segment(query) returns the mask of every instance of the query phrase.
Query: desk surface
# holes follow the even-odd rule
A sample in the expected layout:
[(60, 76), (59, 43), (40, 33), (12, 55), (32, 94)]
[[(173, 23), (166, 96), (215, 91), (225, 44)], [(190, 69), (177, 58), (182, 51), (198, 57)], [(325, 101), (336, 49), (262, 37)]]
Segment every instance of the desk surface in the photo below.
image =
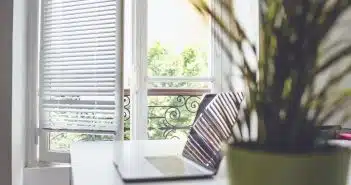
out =
[[(134, 183), (124, 183), (121, 179), (113, 164), (113, 146), (112, 142), (87, 142), (85, 143), (77, 143), (72, 145), (71, 152), (72, 180), (73, 185), (122, 185), (127, 184), (140, 185), (138, 184), (146, 185), (150, 184), (155, 185), (178, 185), (182, 184), (199, 185), (207, 185), (228, 184), (225, 161), (222, 162), (220, 169), (217, 175), (212, 178), (208, 179), (183, 180), (173, 181), (169, 181)], [(146, 145), (150, 145), (158, 148), (154, 150), (157, 153), (162, 153), (162, 151), (167, 150), (177, 151), (180, 153), (185, 143), (175, 140), (149, 140), (147, 141), (138, 141), (141, 142), (145, 142)]]
[[(219, 184), (224, 185), (228, 183), (226, 172), (226, 162), (223, 161), (219, 170), (218, 174), (211, 179), (182, 180), (178, 181), (145, 182), (141, 183), (124, 183), (121, 179), (113, 164), (113, 142), (87, 142), (85, 143), (77, 143), (72, 145), (71, 152), (72, 180), (73, 185), (122, 185), (126, 184), (139, 185), (176, 185), (184, 184), (195, 185), (215, 185)], [(165, 150), (178, 152), (180, 153), (183, 147), (184, 143), (176, 140), (150, 140), (146, 141), (138, 141), (143, 142), (156, 152), (162, 154)], [(349, 180), (348, 184), (351, 185), (351, 169), (349, 172)], [(351, 146), (351, 142), (344, 142), (344, 146)]]

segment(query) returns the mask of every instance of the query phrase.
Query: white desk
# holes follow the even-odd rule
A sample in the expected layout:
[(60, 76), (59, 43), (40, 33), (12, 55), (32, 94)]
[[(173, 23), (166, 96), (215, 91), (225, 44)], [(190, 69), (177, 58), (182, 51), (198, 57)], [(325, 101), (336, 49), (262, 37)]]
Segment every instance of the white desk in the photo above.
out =
[[(72, 145), (71, 152), (72, 179), (73, 185), (122, 185), (126, 184), (139, 185), (182, 185), (186, 184), (193, 185), (224, 185), (228, 184), (228, 181), (226, 173), (226, 160), (222, 161), (220, 169), (217, 175), (210, 179), (183, 180), (177, 181), (145, 182), (141, 183), (124, 183), (121, 179), (112, 162), (113, 150), (113, 142), (88, 142), (86, 143), (77, 143)], [(160, 140), (158, 141), (152, 140), (146, 141), (139, 141), (144, 143), (151, 152), (156, 152), (156, 154), (162, 154), (166, 151), (170, 151), (180, 153), (184, 145), (185, 144), (177, 140)], [(351, 147), (351, 141), (339, 142), (336, 143)], [(351, 185), (351, 169), (349, 172), (349, 180), (348, 185)]]
[[(183, 180), (175, 181), (148, 182), (138, 183), (124, 183), (121, 179), (112, 162), (113, 150), (113, 146), (112, 142), (89, 142), (85, 143), (77, 143), (72, 145), (71, 152), (72, 180), (73, 185), (122, 185), (126, 184), (141, 185), (152, 185), (182, 185), (186, 184), (193, 185), (223, 185), (228, 184), (226, 173), (226, 162), (222, 161), (220, 169), (217, 175), (212, 178), (208, 179)], [(138, 141), (146, 144), (151, 151), (158, 153), (162, 153), (165, 151), (175, 151), (180, 153), (183, 149), (184, 143), (177, 140), (150, 140), (146, 141)]]

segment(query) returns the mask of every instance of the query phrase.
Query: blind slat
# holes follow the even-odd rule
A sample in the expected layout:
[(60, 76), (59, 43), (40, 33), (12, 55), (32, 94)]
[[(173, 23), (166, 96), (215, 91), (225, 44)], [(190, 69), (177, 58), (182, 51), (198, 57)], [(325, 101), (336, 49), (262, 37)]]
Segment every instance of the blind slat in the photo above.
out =
[(67, 13), (68, 11), (72, 11), (77, 12), (85, 10), (90, 8), (94, 8), (102, 6), (106, 6), (115, 7), (116, 5), (116, 1), (114, 0), (99, 0), (94, 2), (84, 1), (79, 1), (68, 3), (58, 3), (56, 4), (44, 3), (44, 8), (43, 6), (44, 12), (44, 14), (51, 13), (49, 12), (53, 12), (56, 10), (58, 10), (63, 13)]
[(93, 86), (94, 87), (115, 87), (115, 83), (111, 83), (101, 82), (100, 83), (96, 84), (98, 83), (44, 83), (42, 86), (42, 87), (47, 88), (52, 87), (56, 88), (65, 87), (84, 87), (89, 88)]
[(74, 47), (76, 48), (83, 47), (80, 45), (91, 45), (93, 48), (95, 43), (96, 44), (107, 45), (111, 44), (111, 37), (100, 37), (98, 38), (92, 38), (94, 39), (89, 38), (87, 39), (73, 40), (61, 41), (63, 40), (49, 41), (43, 42), (43, 47), (46, 47), (47, 50), (55, 48), (70, 48)]
[(115, 83), (115, 79), (113, 78), (100, 78), (102, 79), (96, 78), (87, 78), (83, 79), (46, 79), (42, 80), (42, 83), (67, 83), (65, 84), (70, 83), (92, 83), (101, 82), (99, 81), (103, 82), (108, 83), (106, 82), (111, 82)]
[(43, 96), (61, 96), (59, 97), (65, 96), (69, 96), (67, 97), (74, 96), (79, 96), (77, 97), (84, 96), (108, 96), (106, 97), (110, 96), (114, 96), (114, 93), (106, 92), (105, 93), (99, 92), (101, 93), (94, 92), (90, 93), (86, 92), (82, 93), (83, 92), (63, 92), (65, 93), (61, 92), (43, 92)]
[(53, 50), (47, 51), (42, 54), (45, 56), (52, 57), (63, 56), (61, 57), (77, 56), (77, 53), (81, 53), (78, 55), (82, 55), (86, 56), (88, 55), (84, 54), (88, 52), (90, 54), (89, 56), (93, 55), (97, 55), (114, 54), (116, 51), (116, 49), (112, 47), (97, 47), (95, 48), (82, 48), (67, 50)]
[(78, 87), (72, 87), (74, 88), (68, 87), (49, 87), (51, 88), (44, 87), (43, 89), (44, 93), (47, 92), (63, 92), (61, 93), (70, 92), (78, 92), (76, 93), (83, 92), (83, 93), (90, 92), (97, 92), (95, 93), (102, 92), (114, 92), (114, 88), (112, 87)]
[(105, 65), (113, 65), (115, 66), (116, 61), (112, 60), (89, 60), (91, 61), (86, 61), (68, 62), (48, 62), (44, 64), (44, 67), (46, 67), (50, 69), (53, 68), (59, 68), (70, 67), (74, 68), (75, 67), (81, 66), (98, 65), (96, 66)]
[(41, 78), (45, 81), (46, 80), (58, 79), (63, 80), (69, 80), (82, 79), (86, 80), (91, 79), (97, 79), (97, 80), (101, 78), (101, 79), (110, 78), (114, 78), (117, 76), (114, 74), (97, 74), (93, 76), (92, 75), (88, 75), (82, 74), (84, 75), (56, 75), (44, 76)]
[(78, 12), (66, 13), (64, 15), (60, 15), (63, 13), (59, 11), (58, 15), (54, 15), (53, 13), (49, 13), (46, 17), (46, 21), (48, 22), (58, 20), (63, 20), (79, 18), (96, 16), (107, 15), (114, 15), (115, 11), (115, 8), (112, 8), (108, 6), (106, 7), (102, 7), (96, 8), (86, 11), (82, 12)]
[(45, 70), (51, 71), (54, 70), (91, 70), (96, 69), (94, 70), (107, 69), (113, 69), (115, 66), (115, 64), (111, 63), (113, 64), (100, 65), (102, 64), (90, 65), (75, 65), (55, 66), (45, 66)]
[(48, 38), (54, 37), (58, 37), (75, 36), (85, 34), (93, 36), (94, 35), (104, 33), (110, 33), (115, 31), (115, 28), (101, 28), (99, 29), (82, 30), (76, 31), (64, 31), (66, 32), (59, 31), (48, 33), (46, 33), (46, 37), (50, 37)]
[(47, 5), (60, 4), (70, 3), (79, 2), (96, 2), (96, 0), (46, 0), (45, 2)]
[[(105, 118), (92, 119), (86, 118), (64, 118), (62, 121), (69, 123), (77, 123), (77, 122), (81, 124), (82, 122), (82, 124), (91, 123), (100, 123), (113, 124), (115, 121), (113, 119)], [(53, 121), (53, 119), (49, 120), (47, 121)]]
[(85, 31), (95, 30), (110, 29), (115, 29), (115, 24), (111, 24), (111, 23), (109, 24), (93, 25), (89, 26), (75, 27), (64, 28), (66, 27), (60, 28), (54, 28), (48, 29), (43, 32), (45, 32), (44, 34), (59, 33), (64, 33), (68, 32), (68, 33), (72, 32)]
[(116, 58), (115, 55), (115, 54), (111, 55), (95, 56), (79, 56), (65, 57), (59, 58), (61, 57), (51, 58), (46, 58), (44, 59), (48, 62), (72, 62), (81, 61), (85, 61), (90, 60), (88, 61), (97, 60), (112, 60)]
[(72, 31), (78, 29), (93, 29), (92, 27), (100, 25), (106, 25), (106, 26), (110, 24), (116, 24), (116, 20), (106, 19), (104, 20), (99, 20), (87, 22), (82, 22), (71, 24), (48, 24), (44, 25), (46, 28), (47, 29), (43, 30), (44, 33), (50, 31), (58, 29), (72, 29)]
[(115, 43), (109, 42), (95, 42), (97, 41), (89, 43), (71, 44), (58, 44), (50, 45), (46, 46), (46, 50), (48, 51), (55, 50), (73, 49), (82, 48), (82, 49), (87, 48), (104, 47), (115, 47)]
[(88, 16), (79, 18), (69, 19), (61, 19), (49, 21), (45, 22), (45, 25), (63, 25), (86, 22), (96, 21), (103, 20), (107, 20), (114, 19), (116, 18), (114, 14), (107, 14), (109, 15), (92, 16)]
[(114, 114), (115, 112), (114, 110), (110, 110), (96, 109), (81, 109), (59, 108), (43, 108), (44, 111), (57, 112), (76, 112), (93, 113), (107, 113)]
[(42, 107), (45, 108), (57, 108), (62, 109), (60, 108), (69, 109), (73, 109), (77, 110), (82, 109), (91, 109), (108, 110), (113, 110), (115, 109), (114, 105), (84, 105), (80, 104), (76, 105), (72, 104), (43, 104)]
[(61, 103), (62, 104), (86, 104), (103, 105), (115, 105), (115, 102), (111, 100), (112, 101), (103, 100), (105, 101), (99, 100), (43, 100), (42, 103), (45, 104)]
[(85, 35), (86, 34), (76, 35), (58, 36), (54, 36), (50, 37), (46, 36), (43, 37), (45, 43), (46, 42), (54, 41), (65, 40), (77, 40), (90, 39), (101, 38), (105, 38), (107, 37), (111, 39), (115, 39), (115, 33), (110, 31), (106, 31), (108, 32), (103, 32), (91, 34)]
[(43, 74), (45, 75), (43, 76), (58, 75), (62, 75), (60, 76), (75, 74), (75, 75), (82, 74), (87, 74), (91, 75), (100, 74), (115, 74), (116, 72), (116, 70), (114, 69), (95, 69), (89, 70), (85, 69), (87, 70), (60, 70), (56, 71), (46, 70)]
[(89, 51), (79, 50), (76, 52), (64, 52), (50, 53), (46, 53), (48, 52), (43, 53), (43, 56), (47, 58), (53, 58), (70, 57), (77, 57), (81, 56), (88, 57), (93, 57), (101, 55), (103, 56), (106, 55), (113, 55), (117, 52), (116, 51), (115, 49), (104, 49), (98, 50), (100, 49), (95, 49), (95, 51)]
[(76, 124), (60, 122), (51, 123), (49, 122), (43, 122), (45, 123), (41, 123), (40, 128), (54, 130), (61, 130), (59, 129), (66, 130), (73, 130), (92, 131), (112, 131), (114, 132), (117, 125), (115, 124), (110, 125), (102, 124), (82, 124), (76, 123)]
[(49, 18), (59, 17), (59, 18), (63, 16), (81, 15), (88, 13), (98, 12), (116, 10), (116, 8), (111, 6), (107, 4), (108, 5), (102, 5), (98, 7), (92, 7), (84, 9), (73, 11), (57, 11), (57, 8), (56, 11), (48, 10), (44, 11), (45, 14), (46, 12), (46, 17)]

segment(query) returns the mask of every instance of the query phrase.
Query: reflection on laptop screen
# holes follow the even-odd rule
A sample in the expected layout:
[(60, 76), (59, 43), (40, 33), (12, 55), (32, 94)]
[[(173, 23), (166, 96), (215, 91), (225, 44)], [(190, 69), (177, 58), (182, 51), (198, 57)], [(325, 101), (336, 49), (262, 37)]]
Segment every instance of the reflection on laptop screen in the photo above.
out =
[(231, 135), (231, 131), (233, 126), (237, 120), (237, 116), (240, 105), (243, 99), (243, 93), (228, 92), (226, 93), (220, 93), (215, 96), (212, 100), (200, 113), (197, 117), (191, 129), (185, 146), (183, 152), (183, 156), (212, 171), (217, 171), (219, 165), (222, 158), (221, 147), (222, 142), (227, 141)]

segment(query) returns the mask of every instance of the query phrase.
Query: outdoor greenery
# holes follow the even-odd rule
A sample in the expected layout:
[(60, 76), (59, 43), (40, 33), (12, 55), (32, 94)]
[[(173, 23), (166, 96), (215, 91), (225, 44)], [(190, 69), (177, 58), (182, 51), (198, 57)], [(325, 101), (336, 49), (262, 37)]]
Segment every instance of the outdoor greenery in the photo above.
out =
[[(233, 0), (214, 0), (215, 4), (222, 7), (222, 15), (226, 15), (226, 19), (222, 19), (221, 15), (212, 8), (216, 6), (209, 6), (206, 0), (192, 0), (193, 4), (201, 14), (211, 18), (221, 31), (213, 30), (226, 53), (233, 65), (240, 69), (244, 81), (248, 89), (246, 93), (246, 104), (244, 104), (238, 121), (239, 127), (232, 132), (236, 142), (232, 145), (254, 148), (262, 148), (268, 151), (289, 152), (304, 152), (314, 150), (318, 147), (327, 145), (316, 145), (320, 127), (332, 120), (334, 124), (343, 124), (350, 120), (351, 90), (339, 87), (340, 82), (351, 75), (351, 62), (349, 57), (351, 53), (351, 42), (342, 37), (335, 43), (330, 43), (328, 39), (341, 17), (351, 6), (351, 0), (260, 0), (260, 45), (259, 49), (249, 40), (244, 29), (237, 20), (234, 9), (235, 9)], [(249, 53), (258, 56), (258, 68), (250, 63)], [(236, 52), (240, 54), (240, 57), (234, 57), (232, 48), (236, 48)], [(250, 131), (258, 127), (258, 133), (257, 137)]]
[[(188, 127), (193, 121), (197, 107), (194, 103), (200, 101), (199, 97), (179, 96), (148, 96), (149, 114), (149, 138), (153, 139), (174, 138), (172, 137), (180, 138), (185, 137), (188, 131)], [(179, 54), (171, 52), (171, 50), (162, 46), (160, 42), (156, 42), (149, 50), (148, 55), (148, 76), (178, 76), (187, 77), (204, 76), (208, 75), (207, 53), (197, 48), (193, 47), (186, 48)], [(163, 82), (159, 83), (151, 83), (149, 87), (152, 88), (208, 88), (207, 84), (203, 83), (185, 82)], [(173, 126), (178, 127), (184, 127), (183, 129), (175, 130), (163, 130), (158, 128), (171, 127)], [(158, 107), (160, 106), (169, 106), (167, 107)]]
[[(200, 102), (200, 97), (178, 96), (148, 96), (149, 114), (148, 125), (149, 129), (148, 134), (150, 139), (183, 138), (185, 137), (188, 131), (188, 126), (192, 124), (197, 108), (196, 102)], [(208, 71), (207, 52), (197, 47), (191, 47), (185, 48), (181, 53), (176, 53), (170, 48), (165, 48), (160, 42), (156, 42), (148, 51), (148, 76), (181, 76), (185, 77), (204, 76), (208, 75)], [(68, 150), (71, 143), (78, 141), (89, 141), (112, 140), (113, 136), (112, 135), (68, 133), (64, 132), (54, 132), (50, 134), (50, 149), (59, 151), (64, 150)], [(181, 82), (162, 82), (149, 84), (149, 88), (208, 88), (207, 83)], [(130, 139), (130, 119), (125, 120), (125, 138), (126, 140)], [(182, 128), (177, 130), (171, 129), (164, 129), (167, 127), (173, 127), (173, 126)], [(130, 104), (126, 108), (130, 110)]]

